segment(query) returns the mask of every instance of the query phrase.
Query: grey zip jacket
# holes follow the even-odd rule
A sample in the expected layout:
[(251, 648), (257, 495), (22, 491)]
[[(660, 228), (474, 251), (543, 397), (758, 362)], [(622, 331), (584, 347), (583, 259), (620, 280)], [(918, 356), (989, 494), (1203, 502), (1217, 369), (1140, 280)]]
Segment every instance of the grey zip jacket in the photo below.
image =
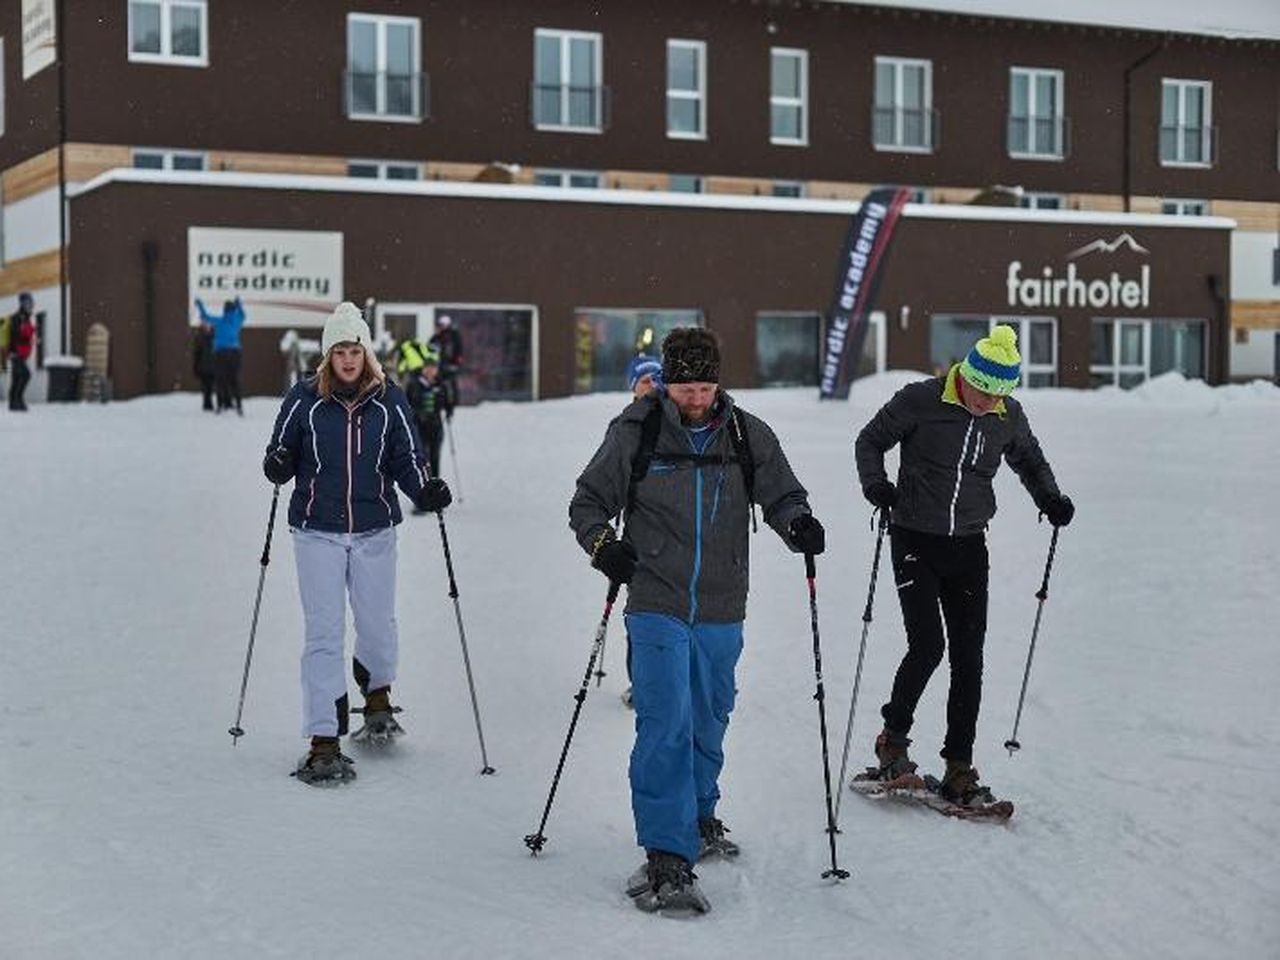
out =
[(992, 483), (1002, 458), (1013, 468), (1039, 508), (1060, 494), (1056, 481), (1018, 401), (1010, 397), (1003, 398), (1004, 409), (976, 418), (960, 402), (954, 382), (959, 370), (954, 366), (948, 375), (913, 383), (899, 390), (861, 430), (855, 444), (856, 465), (862, 489), (887, 479), (883, 455), (896, 444), (901, 444), (897, 505), (892, 509), (892, 524), (931, 534), (963, 536), (982, 532), (997, 511)]
[[(627, 612), (663, 613), (687, 622), (731, 623), (744, 620), (748, 587), (748, 548), (749, 514), (745, 484), (728, 431), (732, 429), (733, 399), (723, 392), (712, 433), (699, 464), (669, 457), (697, 453), (671, 399), (646, 397), (633, 402), (609, 425), (603, 442), (579, 477), (569, 508), (569, 524), (587, 554), (627, 505), (632, 466), (640, 444), (643, 420), (654, 402), (662, 404), (663, 418), (648, 472), (636, 485), (634, 504), (622, 535), (638, 552), (637, 568), (628, 590)], [(766, 521), (794, 551), (787, 532), (792, 518), (810, 511), (806, 492), (794, 475), (773, 431), (759, 418), (739, 410), (754, 464), (755, 497)]]

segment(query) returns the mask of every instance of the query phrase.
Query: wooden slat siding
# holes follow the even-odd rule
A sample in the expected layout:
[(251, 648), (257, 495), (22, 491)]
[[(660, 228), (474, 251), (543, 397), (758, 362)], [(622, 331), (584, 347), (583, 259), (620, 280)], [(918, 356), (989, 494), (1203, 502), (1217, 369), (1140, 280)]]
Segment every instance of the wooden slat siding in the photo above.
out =
[(1214, 215), (1228, 217), (1237, 221), (1237, 229), (1249, 231), (1262, 231), (1269, 232), (1280, 230), (1280, 203), (1231, 200), (1212, 200), (1209, 206), (1209, 212)]
[(974, 188), (956, 188), (948, 187), (936, 189), (934, 193), (936, 203), (963, 205), (969, 203), (980, 194), (981, 190)]
[(1280, 329), (1280, 301), (1256, 301), (1236, 300), (1231, 302), (1231, 327), (1236, 328), (1259, 329)]
[[(1142, 214), (1161, 214), (1163, 199), (1158, 197), (1140, 196), (1131, 196), (1131, 212)], [(1115, 198), (1120, 201), (1122, 206), (1122, 198)]]
[(669, 184), (669, 178), (666, 174), (632, 171), (606, 171), (603, 176), (603, 184), (609, 188), (645, 191), (667, 191)]
[(1065, 201), (1066, 209), (1101, 212), (1123, 212), (1123, 198), (1118, 195), (1078, 194), (1066, 194)]
[(485, 169), (486, 164), (468, 163), (438, 162), (429, 161), (426, 165), (426, 179), (452, 181), (473, 181), (480, 172)]
[(807, 198), (814, 199), (860, 200), (873, 188), (870, 184), (832, 181), (807, 181)]
[(86, 182), (109, 170), (122, 167), (127, 168), (132, 166), (132, 150), (127, 146), (107, 144), (69, 143), (67, 147), (66, 160), (66, 175), (68, 182)]
[(226, 171), (326, 176), (347, 176), (347, 159), (340, 157), (309, 155), (274, 154), (230, 151), (209, 151), (207, 161), (209, 171)]
[[(0, 270), (0, 299), (15, 296), (23, 290), (32, 290), (59, 286), (59, 251), (53, 250), (21, 259), (9, 261)], [(12, 312), (0, 304), (0, 313)]]
[(705, 193), (754, 196), (772, 196), (772, 181), (767, 179), (748, 178), (721, 176), (708, 176), (703, 179), (703, 188)]
[(57, 185), (58, 168), (57, 149), (52, 149), (19, 163), (5, 171), (2, 176), (3, 198), (5, 203), (12, 203), (41, 192)]

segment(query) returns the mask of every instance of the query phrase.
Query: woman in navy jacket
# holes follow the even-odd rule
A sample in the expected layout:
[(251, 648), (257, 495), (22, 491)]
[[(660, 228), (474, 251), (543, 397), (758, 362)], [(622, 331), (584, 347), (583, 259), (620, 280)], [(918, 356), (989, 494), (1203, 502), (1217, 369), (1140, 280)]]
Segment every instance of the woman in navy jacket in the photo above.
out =
[(311, 746), (294, 773), (305, 784), (325, 784), (355, 779), (354, 764), (339, 751), (339, 737), (347, 732), (348, 705), (344, 665), (346, 597), (350, 599), (356, 630), (354, 675), (365, 698), (364, 726), (353, 738), (384, 744), (403, 731), (394, 719), (389, 690), (395, 679), (398, 648), (395, 606), (396, 525), (402, 520), (395, 484), (422, 510), (440, 511), (452, 501), (446, 484), (426, 471), (421, 443), (402, 390), (387, 380), (371, 348), (370, 330), (356, 305), (344, 301), (326, 321), (322, 338), (323, 359), (315, 376), (298, 382), (284, 399), (264, 461), (264, 474), (275, 484), (296, 480), (288, 511), (306, 627), (301, 671), (305, 736), (311, 736)]

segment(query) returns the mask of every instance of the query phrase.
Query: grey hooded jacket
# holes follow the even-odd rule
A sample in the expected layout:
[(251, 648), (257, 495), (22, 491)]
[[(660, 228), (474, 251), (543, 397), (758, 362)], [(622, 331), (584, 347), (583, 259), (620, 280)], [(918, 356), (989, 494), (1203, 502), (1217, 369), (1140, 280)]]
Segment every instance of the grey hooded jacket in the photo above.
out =
[[(596, 541), (626, 506), (632, 467), (640, 442), (643, 421), (655, 401), (663, 406), (662, 424), (647, 474), (637, 482), (634, 504), (622, 535), (638, 552), (638, 565), (628, 590), (627, 612), (664, 613), (688, 622), (730, 623), (744, 620), (748, 585), (748, 543), (749, 511), (743, 473), (734, 461), (735, 451), (731, 437), (733, 400), (722, 392), (717, 425), (703, 453), (707, 460), (696, 463), (669, 457), (695, 453), (688, 430), (682, 425), (677, 408), (669, 398), (643, 398), (630, 404), (609, 426), (603, 442), (580, 476), (569, 509), (570, 525), (583, 549), (590, 554)], [(754, 464), (755, 498), (766, 520), (792, 548), (787, 531), (792, 518), (810, 512), (806, 492), (794, 475), (773, 431), (761, 419), (739, 410)]]
[(982, 532), (997, 511), (992, 483), (1002, 458), (1008, 462), (1040, 508), (1059, 494), (1055, 479), (1018, 401), (1006, 396), (1004, 412), (975, 417), (960, 403), (955, 388), (956, 368), (947, 375), (910, 384), (898, 391), (859, 433), (854, 447), (857, 469), (864, 492), (874, 482), (887, 480), (883, 455), (896, 444), (901, 444), (897, 505), (892, 510), (893, 525), (933, 534), (963, 536)]

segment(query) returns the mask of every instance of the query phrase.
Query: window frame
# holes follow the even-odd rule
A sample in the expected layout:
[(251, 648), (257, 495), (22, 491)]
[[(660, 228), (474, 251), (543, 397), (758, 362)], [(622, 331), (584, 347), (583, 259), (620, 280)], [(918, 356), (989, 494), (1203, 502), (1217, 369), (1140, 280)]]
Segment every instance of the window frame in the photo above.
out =
[[(1173, 198), (1167, 197), (1161, 199), (1161, 214), (1172, 216), (1208, 216), (1209, 204), (1208, 199), (1184, 198)], [(1188, 205), (1197, 205), (1200, 209), (1193, 212), (1186, 210)], [(1165, 209), (1171, 206), (1175, 209)]]
[[(707, 41), (681, 38), (668, 38), (666, 42), (667, 64), (667, 80), (665, 104), (667, 108), (666, 135), (667, 139), (703, 141), (707, 141), (709, 122), (707, 88)], [(671, 55), (674, 47), (694, 51), (697, 57), (697, 68), (696, 73), (698, 90), (694, 91), (674, 89), (670, 86), (670, 71)], [(698, 106), (699, 130), (694, 132), (672, 130), (670, 119), (670, 106), (673, 99), (695, 102)]]
[[(394, 160), (379, 160), (360, 158), (347, 160), (347, 176), (358, 179), (372, 179), (389, 181), (410, 182), (421, 181), (423, 177), (422, 164), (416, 161)], [(397, 167), (414, 170), (415, 174), (414, 178), (394, 178), (387, 176), (391, 167)], [(358, 165), (375, 167), (374, 177), (365, 177), (361, 175), (351, 173), (351, 167)]]
[[(936, 146), (933, 125), (932, 60), (926, 59), (876, 55), (873, 64), (873, 105), (872, 144), (875, 151), (909, 153), (927, 155), (935, 152)], [(903, 100), (903, 80), (905, 67), (919, 67), (923, 69), (923, 126), (926, 143), (922, 145), (904, 143), (904, 117), (906, 109)], [(879, 68), (883, 64), (893, 67), (893, 89), (892, 102), (888, 108), (877, 106), (876, 97)], [(892, 143), (883, 143), (876, 140), (875, 110), (891, 109), (893, 113), (894, 139)]]
[[(1066, 210), (1065, 196), (1061, 193), (1032, 191), (1023, 193), (1019, 201), (1019, 207), (1023, 209), (1040, 210)], [(1039, 201), (1052, 200), (1056, 203), (1050, 206), (1040, 206)]]
[[(806, 199), (808, 190), (806, 181), (790, 180), (773, 180), (771, 184), (771, 196), (776, 198), (791, 199)], [(779, 192), (780, 189), (785, 190), (792, 189), (796, 192)]]
[[(126, 41), (128, 48), (128, 61), (132, 63), (195, 67), (208, 67), (210, 60), (210, 42), (208, 24), (208, 0), (126, 0)], [(200, 39), (201, 53), (195, 56), (185, 55), (176, 55), (171, 52), (172, 40), (172, 10), (173, 6), (198, 8), (200, 16)], [(159, 53), (143, 52), (133, 50), (133, 28), (135, 3), (157, 7), (160, 14), (160, 36), (161, 48)]]
[[(1019, 315), (1001, 314), (991, 316), (989, 330), (1000, 324), (1008, 325), (1014, 328), (1017, 334), (1018, 349), (1022, 359), (1020, 364), (1021, 374), (1019, 387), (1025, 389), (1045, 389), (1046, 387), (1030, 385), (1031, 374), (1050, 374), (1054, 382), (1049, 388), (1060, 387), (1060, 326), (1058, 317), (1051, 315)], [(1030, 334), (1031, 324), (1051, 324), (1052, 361), (1050, 363), (1034, 362), (1030, 359)]]
[[(355, 12), (348, 12), (346, 19), (346, 64), (345, 119), (364, 122), (368, 121), (413, 124), (421, 124), (427, 116), (426, 95), (423, 80), (423, 34), (421, 17)], [(414, 41), (412, 45), (413, 61), (411, 69), (413, 110), (410, 114), (386, 113), (387, 89), (387, 25), (410, 25), (414, 32)], [(350, 88), (353, 74), (352, 63), (353, 23), (372, 23), (375, 28), (375, 108), (374, 112), (356, 111), (354, 107), (354, 97)]]
[[(533, 115), (534, 127), (537, 131), (602, 134), (604, 129), (603, 33), (536, 27), (534, 31), (533, 66)], [(569, 43), (574, 38), (589, 40), (593, 43), (593, 62), (595, 80), (592, 99), (595, 125), (577, 125), (569, 123), (570, 113), (568, 98), (571, 85), (569, 73), (570, 69)], [(547, 123), (539, 122), (537, 88), (541, 84), (537, 72), (537, 58), (538, 39), (545, 36), (557, 39), (560, 46), (560, 75), (558, 79), (560, 90), (559, 118), (561, 122)]]
[[(1026, 119), (1028, 123), (1028, 150), (1015, 152), (1011, 142), (1007, 143), (1008, 155), (1014, 159), (1060, 162), (1066, 159), (1065, 102), (1065, 73), (1062, 69), (1042, 67), (1010, 66), (1009, 71), (1009, 111), (1008, 116), (1010, 123), (1015, 119), (1013, 97), (1014, 76), (1021, 74), (1027, 77), (1028, 95)], [(1041, 76), (1054, 77), (1054, 102), (1051, 106), (1051, 112), (1047, 117), (1036, 111), (1036, 79)], [(1056, 149), (1052, 151), (1036, 150), (1036, 120), (1046, 119), (1057, 124), (1054, 135)]]
[[(130, 151), (130, 162), (133, 169), (159, 169), (167, 171), (184, 172), (209, 172), (209, 157), (207, 152), (203, 151), (178, 148), (143, 147), (133, 147)], [(174, 161), (177, 156), (199, 158), (201, 165), (199, 170), (186, 169), (178, 170), (174, 165)], [(138, 167), (136, 161), (139, 154), (160, 156), (162, 165), (158, 168), (152, 167)]]
[[(532, 186), (542, 186), (554, 189), (603, 189), (604, 178), (602, 172), (589, 170), (553, 168), (536, 168), (533, 173), (534, 179)], [(570, 184), (572, 177), (587, 178), (594, 178), (597, 182), (592, 186)], [(560, 182), (553, 184), (536, 182), (539, 177), (557, 177)]]
[[(774, 145), (807, 147), (809, 143), (809, 57), (807, 48), (770, 47), (770, 143)], [(772, 77), (774, 56), (795, 56), (799, 63), (800, 90), (798, 98), (779, 95), (773, 90)], [(782, 137), (774, 135), (772, 123), (772, 112), (775, 107), (799, 108), (801, 134), (800, 138)]]
[[(1157, 132), (1157, 152), (1160, 165), (1164, 167), (1199, 169), (1210, 169), (1215, 165), (1214, 148), (1212, 132), (1213, 116), (1213, 82), (1209, 80), (1198, 80), (1185, 78), (1161, 77), (1159, 118)], [(1203, 160), (1193, 161), (1183, 159), (1185, 145), (1184, 131), (1189, 129), (1185, 123), (1187, 90), (1193, 88), (1203, 91), (1203, 115), (1201, 121), (1201, 144)], [(1173, 126), (1175, 133), (1175, 157), (1171, 159), (1165, 158), (1163, 150), (1163, 132), (1166, 128), (1164, 113), (1164, 93), (1168, 86), (1176, 86), (1178, 91), (1176, 113)]]

